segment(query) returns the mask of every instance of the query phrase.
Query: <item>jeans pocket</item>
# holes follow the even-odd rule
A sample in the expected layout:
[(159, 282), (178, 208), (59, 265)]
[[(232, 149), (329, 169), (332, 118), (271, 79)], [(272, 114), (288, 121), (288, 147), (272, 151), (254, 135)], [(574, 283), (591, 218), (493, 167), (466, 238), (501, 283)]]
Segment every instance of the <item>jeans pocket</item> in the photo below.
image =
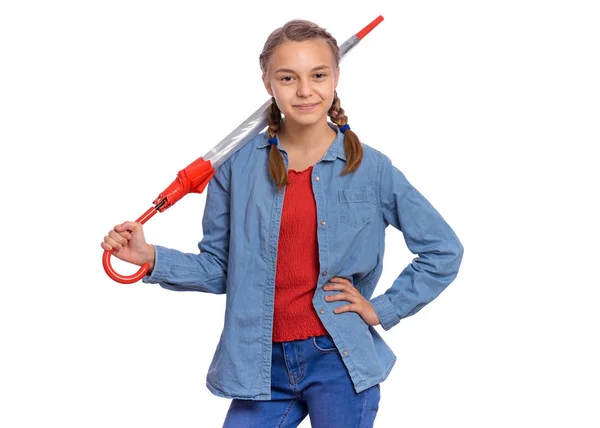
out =
[(314, 336), (312, 339), (313, 345), (316, 350), (322, 353), (328, 353), (337, 352), (337, 348), (333, 340), (330, 335), (324, 335), (322, 336)]

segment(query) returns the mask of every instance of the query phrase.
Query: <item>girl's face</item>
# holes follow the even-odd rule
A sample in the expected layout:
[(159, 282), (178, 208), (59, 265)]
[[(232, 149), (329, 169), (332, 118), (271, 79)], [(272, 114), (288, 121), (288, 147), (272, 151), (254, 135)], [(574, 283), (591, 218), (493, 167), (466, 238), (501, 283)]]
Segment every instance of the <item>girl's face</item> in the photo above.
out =
[(275, 98), (276, 102), (287, 121), (292, 121), (302, 125), (313, 125), (320, 122), (327, 123), (327, 113), (332, 104), (339, 77), (339, 67), (336, 67), (331, 49), (324, 39), (314, 39), (299, 42), (285, 42), (276, 48), (269, 61), (266, 74), (263, 74), (263, 82), (268, 93)]

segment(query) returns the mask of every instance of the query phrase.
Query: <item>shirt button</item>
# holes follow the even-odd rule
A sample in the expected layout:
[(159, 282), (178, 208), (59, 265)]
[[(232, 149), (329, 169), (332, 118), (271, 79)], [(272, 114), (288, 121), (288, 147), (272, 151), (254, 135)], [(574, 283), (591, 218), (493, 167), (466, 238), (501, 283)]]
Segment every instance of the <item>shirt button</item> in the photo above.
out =
[(321, 223), (321, 225), (325, 226), (326, 224), (327, 223), (323, 220), (319, 223)]
[(317, 175), (315, 178), (315, 182), (316, 180), (317, 182), (321, 180), (320, 179)]
[(323, 274), (321, 275), (326, 276), (328, 272), (326, 270), (321, 273)]
[(346, 350), (344, 350), (343, 353), (344, 355), (348, 355), (348, 351)]
[(324, 312), (324, 310), (322, 309), (319, 311), (322, 315)]

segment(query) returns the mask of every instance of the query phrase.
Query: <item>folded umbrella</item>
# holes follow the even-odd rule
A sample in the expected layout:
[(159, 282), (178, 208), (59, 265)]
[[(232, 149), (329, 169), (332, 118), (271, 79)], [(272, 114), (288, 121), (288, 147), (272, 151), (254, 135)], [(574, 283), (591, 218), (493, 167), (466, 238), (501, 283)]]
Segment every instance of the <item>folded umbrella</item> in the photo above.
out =
[[(263, 105), (207, 153), (179, 171), (176, 178), (153, 202), (154, 205), (135, 221), (143, 224), (158, 212), (162, 212), (173, 205), (184, 196), (189, 193), (202, 193), (215, 173), (215, 169), (241, 148), (267, 126), (267, 119), (272, 100), (268, 100)], [(126, 284), (137, 282), (145, 276), (149, 268), (149, 264), (145, 263), (136, 273), (130, 276), (121, 275), (114, 270), (110, 262), (112, 251), (104, 251), (102, 260), (105, 271), (109, 277), (118, 282)], [(380, 16), (347, 40), (339, 47), (341, 59), (352, 49), (374, 28), (382, 21), (384, 17)]]

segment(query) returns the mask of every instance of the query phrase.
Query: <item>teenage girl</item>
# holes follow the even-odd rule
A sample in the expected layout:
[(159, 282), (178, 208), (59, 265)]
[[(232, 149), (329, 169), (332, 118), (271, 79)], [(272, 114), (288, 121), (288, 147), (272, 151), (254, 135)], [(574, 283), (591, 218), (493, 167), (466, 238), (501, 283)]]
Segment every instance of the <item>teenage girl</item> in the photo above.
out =
[[(149, 262), (151, 269), (143, 280), (171, 290), (226, 294), (226, 309), (223, 330), (206, 378), (206, 386), (214, 395), (232, 399), (223, 427), (230, 428), (296, 427), (308, 414), (313, 428), (348, 427), (372, 427), (379, 407), (380, 383), (387, 378), (397, 358), (373, 326), (379, 325), (386, 331), (415, 313), (441, 293), (456, 278), (464, 250), (455, 233), (426, 198), (412, 186), (386, 155), (361, 142), (353, 131), (336, 92), (340, 72), (338, 43), (326, 30), (308, 21), (294, 19), (270, 34), (259, 57), (263, 83), (273, 100), (266, 131), (253, 138), (218, 168), (208, 186), (198, 255), (146, 243), (141, 223), (126, 222), (114, 227), (101, 245), (122, 260), (139, 265)], [(402, 232), (409, 251), (419, 255), (406, 266), (384, 294), (371, 298), (382, 272), (385, 230), (389, 224)]]

